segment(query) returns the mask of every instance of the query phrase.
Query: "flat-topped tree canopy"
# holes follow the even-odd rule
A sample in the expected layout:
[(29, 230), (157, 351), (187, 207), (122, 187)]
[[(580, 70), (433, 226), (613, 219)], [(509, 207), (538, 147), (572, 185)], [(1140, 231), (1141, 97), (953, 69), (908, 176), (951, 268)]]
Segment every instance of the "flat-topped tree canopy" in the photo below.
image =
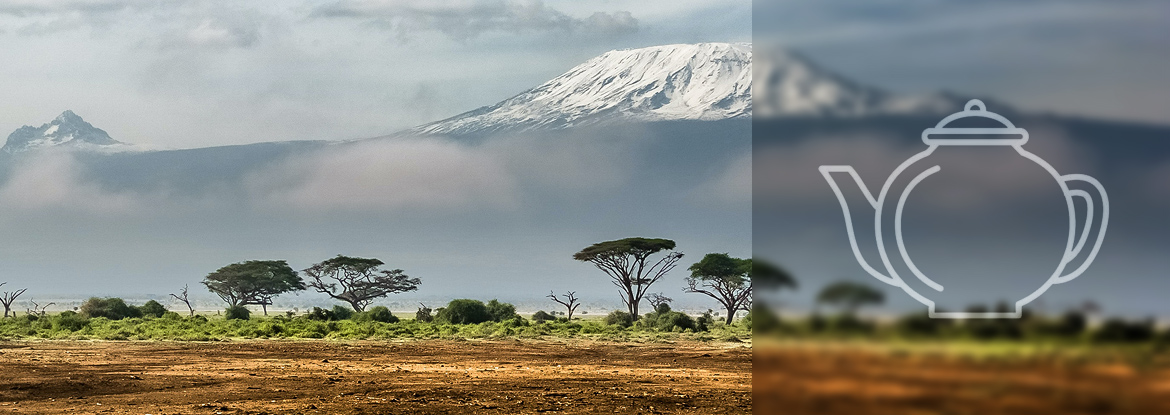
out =
[(402, 269), (386, 270), (379, 269), (385, 262), (375, 258), (348, 257), (340, 254), (303, 270), (310, 278), (308, 286), (335, 299), (343, 301), (351, 305), (355, 311), (362, 312), (374, 300), (391, 294), (417, 290), (417, 286), (421, 283), (420, 279), (407, 276)]
[(752, 284), (753, 260), (735, 258), (726, 253), (709, 253), (698, 262), (689, 267), (691, 274), (687, 279), (688, 286), (683, 290), (687, 292), (704, 294), (716, 300), (727, 310), (726, 323), (732, 324), (736, 312), (742, 309), (746, 311), (751, 309), (753, 289)]
[(648, 238), (634, 237), (610, 241), (596, 243), (574, 254), (573, 258), (582, 261), (593, 261), (601, 257), (618, 255), (622, 256), (629, 255), (643, 258), (663, 250), (673, 250), (677, 244), (672, 240), (657, 238)]
[(253, 260), (227, 265), (207, 275), (202, 283), (230, 306), (261, 305), (266, 312), (266, 306), (272, 304), (272, 298), (283, 293), (303, 290), (307, 287), (296, 271), (291, 268), (285, 260)]
[(762, 259), (754, 258), (751, 261), (751, 269), (750, 278), (753, 284), (765, 289), (779, 289), (784, 288), (797, 289), (797, 282), (790, 272), (771, 262)]
[[(591, 263), (609, 275), (613, 284), (617, 287), (630, 314), (637, 320), (639, 304), (651, 285), (675, 267), (684, 254), (672, 251), (677, 245), (670, 239), (634, 237), (596, 243), (573, 255), (573, 259)], [(663, 257), (652, 263), (647, 263), (650, 256), (663, 251), (667, 251)]]

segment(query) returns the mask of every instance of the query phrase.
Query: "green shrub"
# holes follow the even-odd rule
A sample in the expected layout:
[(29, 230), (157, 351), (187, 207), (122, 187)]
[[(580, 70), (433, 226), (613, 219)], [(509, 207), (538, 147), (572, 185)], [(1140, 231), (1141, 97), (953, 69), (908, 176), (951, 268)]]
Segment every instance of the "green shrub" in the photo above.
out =
[(332, 311), (324, 309), (317, 307), (313, 307), (313, 309), (308, 313), (306, 317), (310, 320), (319, 321), (329, 321), (336, 320), (336, 317)]
[(487, 309), (493, 321), (501, 322), (513, 319), (519, 317), (515, 310), (514, 304), (506, 303), (502, 303), (495, 299), (493, 299), (486, 304)]
[(224, 313), (225, 319), (230, 320), (250, 320), (250, 311), (244, 306), (233, 306), (227, 308)]
[[(707, 331), (715, 325), (715, 319), (712, 314), (712, 310), (709, 309), (698, 318), (696, 320), (696, 331)], [(749, 326), (747, 326), (750, 330), (750, 320), (749, 322)]]
[(694, 319), (684, 313), (671, 311), (669, 305), (664, 303), (659, 305), (654, 312), (649, 313), (642, 317), (638, 322), (639, 327), (650, 328), (660, 331), (684, 331), (686, 330), (697, 331), (698, 325)]
[(603, 321), (608, 325), (617, 325), (623, 327), (629, 327), (633, 324), (634, 320), (633, 316), (627, 312), (616, 310), (607, 315)]
[(528, 321), (522, 317), (516, 315), (516, 316), (502, 323), (506, 326), (514, 328), (521, 327), (525, 327), (529, 325)]
[(875, 325), (868, 321), (862, 320), (853, 314), (845, 313), (832, 319), (830, 327), (832, 330), (843, 333), (869, 333), (874, 331)]
[(183, 320), (183, 316), (176, 312), (170, 311), (166, 311), (161, 317), (162, 319), (172, 321), (179, 321)]
[(381, 306), (377, 306), (358, 314), (353, 317), (353, 320), (361, 322), (370, 321), (385, 323), (396, 323), (399, 321), (398, 317), (394, 316), (387, 307)]
[(538, 323), (543, 323), (543, 322), (556, 320), (556, 317), (544, 311), (538, 311), (533, 315), (532, 320)]
[(1150, 340), (1155, 336), (1154, 323), (1152, 319), (1136, 322), (1128, 322), (1121, 319), (1113, 318), (1105, 321), (1093, 334), (1093, 340), (1103, 342), (1141, 342)]
[(335, 320), (345, 320), (349, 319), (353, 316), (355, 312), (350, 308), (339, 305), (334, 305), (331, 310), (332, 313)]
[(898, 319), (896, 326), (897, 330), (904, 334), (912, 336), (928, 336), (938, 334), (943, 324), (946, 324), (947, 320), (930, 318), (925, 311), (908, 314)]
[(440, 322), (454, 324), (476, 324), (494, 320), (486, 305), (482, 302), (478, 300), (464, 299), (456, 299), (448, 303), (447, 307), (440, 309), (436, 318)]
[(72, 311), (66, 311), (59, 314), (52, 319), (52, 326), (54, 330), (67, 331), (71, 332), (80, 330), (86, 327), (89, 319), (84, 316)]
[(415, 320), (419, 322), (425, 322), (429, 323), (434, 321), (434, 317), (432, 314), (432, 310), (424, 305), (417, 310)]
[(156, 317), (154, 318), (162, 317), (168, 310), (160, 303), (154, 300), (150, 300), (143, 305), (139, 309), (143, 317)]
[(112, 320), (118, 320), (135, 317), (141, 317), (143, 313), (139, 309), (128, 305), (120, 298), (102, 298), (92, 297), (85, 302), (80, 308), (81, 314), (91, 318), (102, 317)]
[(672, 310), (668, 302), (665, 302), (658, 304), (654, 309), (653, 313), (657, 313), (664, 314), (669, 312), (672, 311)]
[(1087, 317), (1083, 312), (1077, 311), (1071, 311), (1062, 315), (1054, 330), (1056, 334), (1068, 337), (1075, 337), (1081, 335), (1085, 330), (1087, 326)]

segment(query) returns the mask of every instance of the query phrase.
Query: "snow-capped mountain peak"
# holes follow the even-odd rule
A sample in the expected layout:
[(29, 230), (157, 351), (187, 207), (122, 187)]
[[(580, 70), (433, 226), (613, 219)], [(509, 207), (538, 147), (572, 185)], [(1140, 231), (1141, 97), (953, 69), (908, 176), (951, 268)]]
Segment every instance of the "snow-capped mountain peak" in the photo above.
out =
[(753, 99), (755, 117), (768, 118), (803, 116), (855, 117), (872, 115), (917, 113), (946, 114), (962, 107), (962, 102), (945, 94), (910, 96), (895, 95), (880, 89), (857, 84), (841, 76), (820, 67), (796, 53), (781, 46), (762, 46), (753, 70), (756, 81)]
[(541, 85), (495, 105), (478, 109), (455, 117), (416, 128), (411, 132), (423, 134), (460, 134), (501, 130), (554, 129), (614, 121), (711, 120), (751, 116), (751, 44), (704, 43), (687, 45), (668, 45), (647, 48), (611, 51), (588, 61)]
[(112, 139), (105, 131), (95, 127), (73, 112), (66, 110), (52, 121), (39, 127), (23, 126), (9, 135), (5, 144), (0, 151), (11, 154), (25, 152), (42, 148), (61, 147), (94, 150), (118, 150), (127, 149), (131, 146)]
[(796, 53), (775, 45), (764, 46), (754, 64), (752, 44), (704, 43), (672, 45), (612, 51), (590, 60), (543, 84), (502, 102), (412, 129), (407, 133), (429, 135), (456, 135), (539, 129), (558, 129), (592, 124), (635, 121), (714, 120), (734, 118), (823, 117), (858, 117), (893, 114), (945, 114), (961, 108), (962, 102), (945, 94), (904, 96), (857, 84), (818, 66)]

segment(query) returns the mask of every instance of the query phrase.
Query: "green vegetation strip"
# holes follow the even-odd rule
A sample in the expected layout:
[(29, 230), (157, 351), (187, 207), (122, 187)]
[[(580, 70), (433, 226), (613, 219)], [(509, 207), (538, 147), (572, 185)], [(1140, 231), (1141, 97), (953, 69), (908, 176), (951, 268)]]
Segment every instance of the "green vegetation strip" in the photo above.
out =
[(257, 317), (248, 320), (209, 318), (199, 315), (186, 318), (170, 311), (161, 317), (136, 317), (114, 320), (103, 317), (86, 318), (83, 314), (66, 312), (56, 315), (37, 316), (27, 315), (0, 320), (0, 339), (138, 340), (212, 341), (233, 339), (302, 338), (359, 340), (368, 339), (497, 338), (515, 337), (536, 338), (547, 336), (624, 341), (663, 341), (686, 340), (709, 341), (750, 341), (752, 329), (743, 325), (714, 324), (707, 331), (698, 332), (688, 329), (659, 330), (652, 327), (612, 325), (599, 321), (553, 321), (536, 323), (520, 318), (499, 322), (492, 321), (473, 324), (430, 323), (413, 320), (404, 320), (388, 323), (365, 319), (321, 321), (302, 316), (294, 317), (281, 316), (269, 318)]

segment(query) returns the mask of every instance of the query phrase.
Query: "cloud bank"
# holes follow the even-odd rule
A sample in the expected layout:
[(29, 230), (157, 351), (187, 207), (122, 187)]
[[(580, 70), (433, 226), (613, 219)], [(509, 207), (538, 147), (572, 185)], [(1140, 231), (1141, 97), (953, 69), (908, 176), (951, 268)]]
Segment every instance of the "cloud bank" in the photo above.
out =
[(457, 40), (473, 39), (487, 33), (553, 33), (616, 36), (638, 32), (638, 21), (631, 13), (622, 11), (612, 13), (596, 12), (586, 18), (576, 18), (548, 6), (541, 1), (477, 0), (467, 0), (440, 2), (421, 0), (396, 0), (382, 1), (360, 0), (344, 0), (339, 2), (317, 8), (310, 16), (317, 18), (352, 19), (363, 21), (372, 26), (394, 31), (401, 38), (408, 38), (411, 33), (422, 31), (437, 31)]

